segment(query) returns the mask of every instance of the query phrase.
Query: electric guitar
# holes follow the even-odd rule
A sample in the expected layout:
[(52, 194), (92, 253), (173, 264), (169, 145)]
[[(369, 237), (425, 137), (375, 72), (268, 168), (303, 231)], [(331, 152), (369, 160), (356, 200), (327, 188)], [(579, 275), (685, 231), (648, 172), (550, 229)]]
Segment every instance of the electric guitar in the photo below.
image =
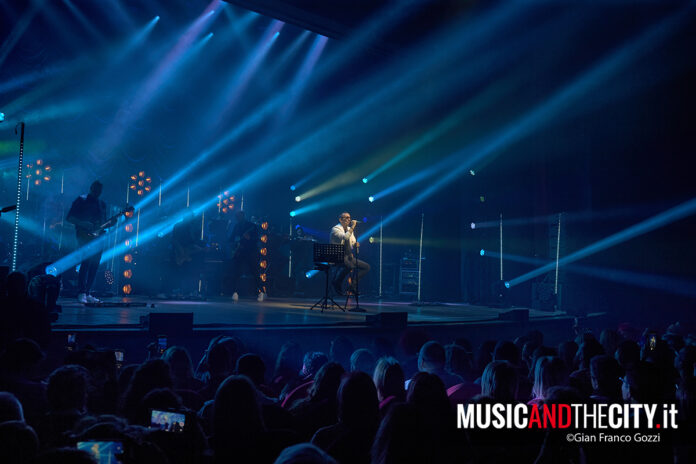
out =
[(127, 213), (131, 213), (134, 211), (134, 207), (131, 205), (127, 205), (125, 209), (122, 210), (118, 213), (109, 218), (107, 221), (102, 224), (95, 227), (88, 235), (94, 237), (100, 236), (105, 233), (108, 228), (112, 226), (121, 215), (127, 215)]

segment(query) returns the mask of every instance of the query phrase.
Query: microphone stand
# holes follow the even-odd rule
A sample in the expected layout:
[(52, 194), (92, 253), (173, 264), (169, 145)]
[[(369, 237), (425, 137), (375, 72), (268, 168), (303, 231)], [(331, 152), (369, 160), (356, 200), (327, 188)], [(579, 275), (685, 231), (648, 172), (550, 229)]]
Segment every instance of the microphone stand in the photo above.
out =
[(359, 281), (358, 276), (359, 270), (358, 266), (359, 256), (359, 246), (355, 246), (355, 259), (356, 259), (354, 271), (355, 285), (355, 289), (354, 296), (356, 305), (352, 310), (358, 312), (364, 312), (360, 307), (359, 300)]
[[(359, 246), (356, 245), (353, 250), (354, 255), (355, 259), (355, 265), (352, 271), (355, 283), (353, 295), (356, 304), (354, 308), (353, 308), (348, 311), (355, 312), (366, 312), (360, 307), (359, 300), (359, 282), (358, 275), (359, 271), (358, 267), (359, 251)], [(346, 301), (346, 306), (347, 306), (350, 296), (348, 294)], [(353, 234), (355, 234), (355, 227), (353, 230)], [(357, 238), (356, 241), (357, 244)]]

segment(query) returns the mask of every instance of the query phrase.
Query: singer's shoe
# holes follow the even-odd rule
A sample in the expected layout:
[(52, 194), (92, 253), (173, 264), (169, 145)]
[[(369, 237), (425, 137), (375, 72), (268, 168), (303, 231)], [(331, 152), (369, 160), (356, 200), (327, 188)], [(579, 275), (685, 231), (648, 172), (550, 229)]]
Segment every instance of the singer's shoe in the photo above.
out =
[(79, 293), (77, 297), (78, 302), (82, 304), (86, 304), (90, 302), (87, 297), (87, 294), (85, 293)]
[(95, 303), (101, 303), (101, 300), (89, 294), (88, 295), (87, 293), (86, 298), (89, 303), (97, 304)]
[(260, 292), (257, 297), (257, 301), (259, 302), (263, 302), (266, 296), (266, 294), (262, 292)]
[(232, 299), (235, 303), (236, 302), (239, 300), (239, 296), (237, 292), (234, 292), (232, 295)]

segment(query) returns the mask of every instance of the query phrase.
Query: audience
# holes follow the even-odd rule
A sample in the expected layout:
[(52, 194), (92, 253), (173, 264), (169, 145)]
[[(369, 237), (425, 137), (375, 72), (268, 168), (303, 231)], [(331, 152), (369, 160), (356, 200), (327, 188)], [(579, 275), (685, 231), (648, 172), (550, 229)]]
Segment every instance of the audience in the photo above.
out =
[(384, 357), (379, 359), (375, 367), (373, 375), (373, 381), (377, 389), (377, 393), (380, 404), (380, 410), (384, 416), (387, 406), (395, 402), (402, 402), (405, 400), (404, 375), (402, 368), (396, 359), (392, 357)]
[(178, 390), (190, 390), (197, 391), (203, 388), (204, 385), (202, 381), (194, 377), (191, 358), (188, 352), (185, 348), (177, 346), (171, 346), (163, 353), (162, 358), (169, 366), (174, 388)]
[(367, 349), (362, 348), (354, 351), (350, 359), (350, 371), (354, 372), (358, 371), (363, 372), (370, 374), (373, 372), (376, 364), (376, 360), (374, 355)]
[(617, 361), (612, 357), (605, 355), (600, 355), (592, 358), (590, 364), (591, 381), (594, 392), (590, 397), (593, 401), (600, 403), (620, 403), (622, 400), (622, 386), (620, 378), (621, 374), (621, 370)]
[(315, 376), (314, 381), (308, 391), (308, 397), (295, 401), (290, 408), (290, 413), (294, 416), (296, 429), (302, 438), (309, 440), (319, 428), (335, 424), (338, 419), (338, 400), (337, 393), (345, 370), (341, 365), (335, 362), (330, 362), (322, 366)]
[(0, 392), (0, 423), (11, 421), (15, 421), (24, 422), (24, 415), (22, 406), (18, 399), (12, 393), (6, 392)]
[(565, 384), (565, 380), (568, 376), (565, 364), (559, 357), (544, 356), (537, 359), (534, 374), (534, 383), (532, 391), (534, 398), (527, 403), (530, 404), (539, 404), (544, 401), (550, 388), (556, 386), (561, 386)]
[(463, 378), (456, 374), (448, 372), (445, 368), (446, 360), (446, 353), (444, 347), (439, 343), (435, 341), (429, 341), (421, 347), (418, 360), (418, 368), (419, 372), (425, 372), (436, 375), (444, 382), (446, 388), (464, 382)]
[[(672, 324), (661, 337), (654, 328), (641, 333), (627, 324), (601, 330), (599, 338), (587, 330), (554, 346), (545, 346), (542, 332), (530, 331), (510, 340), (485, 340), (473, 353), (471, 341), (462, 337), (445, 346), (421, 330), (406, 329), (396, 346), (385, 335), (355, 351), (353, 339), (343, 336), (304, 352), (296, 342), (287, 341), (277, 353), (273, 373), (267, 377), (266, 366), (273, 361), (265, 350), (256, 352), (239, 338), (221, 335), (211, 340), (194, 371), (189, 348), (172, 345), (158, 360), (155, 352), (143, 363), (117, 367), (112, 349), (92, 346), (64, 353), (51, 346), (41, 303), (28, 297), (21, 273), (11, 274), (8, 293), (2, 297), (2, 312), (11, 306), (27, 308), (38, 323), (30, 328), (23, 316), (4, 312), (0, 348), (0, 463), (95, 462), (89, 453), (75, 448), (78, 441), (117, 441), (124, 444), (123, 462), (158, 464), (237, 462), (272, 463), (361, 464), (479, 462), (593, 463), (619, 460), (686, 463), (696, 460), (693, 438), (696, 427), (696, 338), (679, 324)], [(593, 403), (674, 403), (678, 409), (678, 429), (662, 431), (663, 441), (657, 446), (610, 447), (568, 442), (560, 431), (457, 430), (455, 408), (458, 403), (528, 403), (544, 408), (556, 404)], [(174, 432), (150, 427), (151, 410), (176, 412), (186, 419)]]
[(506, 403), (513, 403), (517, 401), (518, 383), (517, 372), (513, 365), (506, 361), (493, 361), (488, 364), (484, 371), (481, 382), (481, 394), (492, 399), (497, 402)]
[(336, 424), (319, 429), (312, 438), (312, 443), (325, 451), (341, 464), (358, 464), (370, 462), (370, 452), (380, 420), (376, 388), (370, 376), (363, 372), (352, 372), (343, 379), (338, 392), (338, 420)]

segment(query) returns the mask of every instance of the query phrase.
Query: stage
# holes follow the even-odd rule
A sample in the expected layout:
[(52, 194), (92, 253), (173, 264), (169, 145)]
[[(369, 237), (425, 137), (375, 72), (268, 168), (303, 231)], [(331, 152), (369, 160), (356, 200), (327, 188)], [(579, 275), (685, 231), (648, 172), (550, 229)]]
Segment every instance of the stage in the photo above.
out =
[[(573, 319), (563, 312), (550, 312), (524, 308), (502, 308), (456, 303), (425, 303), (418, 305), (414, 303), (366, 298), (359, 303), (366, 313), (343, 311), (337, 308), (322, 311), (318, 308), (310, 309), (317, 299), (283, 298), (269, 298), (262, 302), (251, 299), (241, 299), (236, 303), (230, 299), (218, 298), (205, 301), (194, 301), (132, 297), (106, 299), (103, 306), (87, 307), (72, 299), (61, 299), (62, 311), (53, 328), (66, 330), (77, 329), (81, 330), (130, 329), (141, 327), (141, 318), (151, 313), (193, 313), (193, 329), (254, 328), (290, 328), (342, 326), (362, 327), (366, 325), (366, 316), (381, 313), (406, 313), (408, 326), (431, 325), (450, 325), (495, 324), (509, 322), (501, 319), (501, 315), (514, 310), (529, 310), (529, 321)], [(345, 297), (336, 299), (342, 306), (345, 302)], [(351, 298), (348, 308), (352, 308), (355, 304)]]
[[(140, 298), (136, 296), (128, 299), (116, 298), (106, 300), (103, 307), (86, 307), (69, 298), (59, 299), (63, 311), (53, 326), (52, 344), (59, 353), (68, 339), (77, 340), (77, 346), (104, 346), (128, 352), (128, 362), (141, 362), (148, 357), (146, 347), (166, 337), (168, 346), (177, 345), (188, 347), (195, 359), (201, 355), (212, 338), (220, 335), (240, 337), (248, 351), (256, 352), (273, 359), (285, 342), (293, 340), (306, 350), (327, 351), (332, 340), (339, 336), (349, 337), (356, 347), (372, 347), (379, 340), (395, 349), (406, 332), (417, 332), (447, 344), (464, 337), (475, 347), (486, 340), (513, 339), (534, 329), (545, 333), (545, 343), (552, 346), (569, 337), (573, 337), (577, 322), (574, 316), (561, 312), (546, 312), (527, 308), (513, 307), (500, 308), (460, 303), (429, 303), (417, 305), (402, 301), (365, 298), (360, 302), (366, 313), (310, 309), (317, 299), (283, 298), (270, 298), (261, 303), (253, 299), (241, 299), (237, 302), (221, 298), (203, 301)], [(597, 313), (581, 319), (584, 328), (605, 324), (603, 314)], [(343, 305), (345, 297), (338, 301)]]

